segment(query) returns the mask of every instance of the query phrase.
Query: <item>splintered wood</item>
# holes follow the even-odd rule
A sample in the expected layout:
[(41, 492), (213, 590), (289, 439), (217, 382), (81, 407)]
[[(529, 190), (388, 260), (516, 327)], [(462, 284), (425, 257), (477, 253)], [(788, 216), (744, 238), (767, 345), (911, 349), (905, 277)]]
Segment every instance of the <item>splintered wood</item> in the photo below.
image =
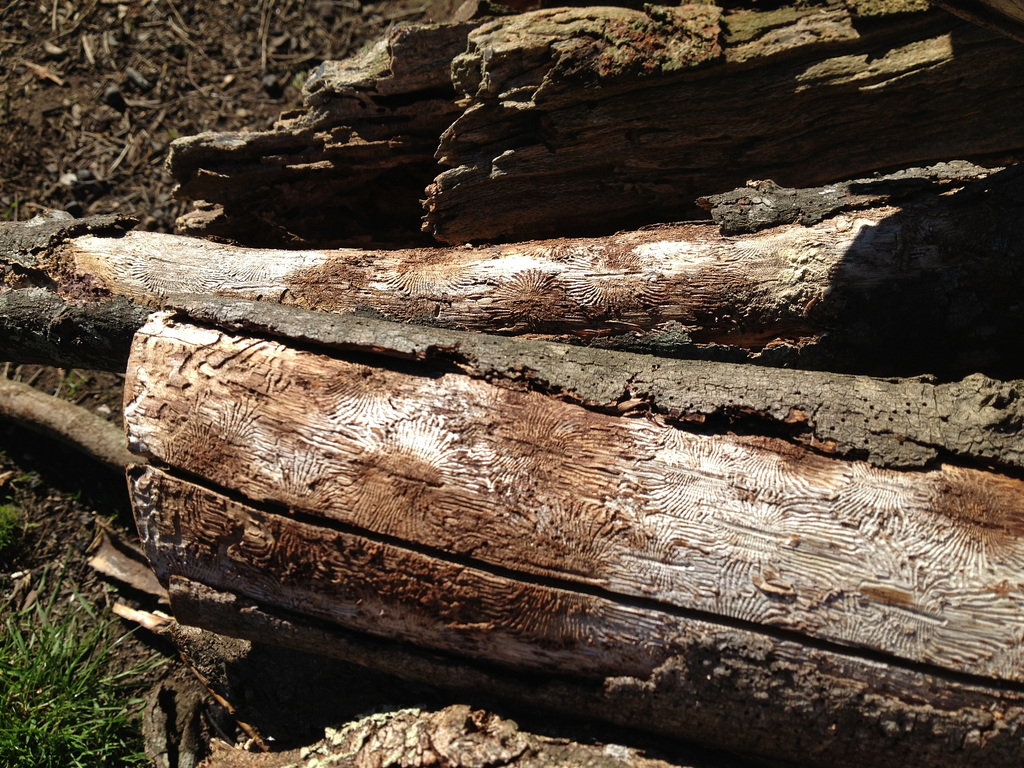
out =
[(724, 626), (739, 633), (807, 641), (856, 656), (863, 649), (932, 669), (1024, 683), (1024, 482), (987, 471), (948, 465), (926, 471), (902, 472), (821, 456), (777, 438), (695, 433), (651, 415), (602, 413), (508, 381), (475, 379), (450, 365), (330, 352), (193, 325), (158, 312), (137, 336), (128, 372), (125, 413), (130, 448), (153, 458), (154, 466), (132, 472), (131, 485), (140, 529), (161, 580), (192, 581), (349, 629), (508, 665), (580, 675), (648, 675), (685, 640)]

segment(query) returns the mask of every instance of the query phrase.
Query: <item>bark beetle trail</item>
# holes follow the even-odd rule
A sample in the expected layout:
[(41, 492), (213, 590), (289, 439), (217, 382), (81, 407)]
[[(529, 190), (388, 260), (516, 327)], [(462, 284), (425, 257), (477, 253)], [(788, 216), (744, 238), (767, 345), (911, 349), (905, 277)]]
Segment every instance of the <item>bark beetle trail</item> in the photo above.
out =
[[(982, 712), (1019, 706), (1024, 690), (1018, 652), (1024, 596), (1016, 576), (1024, 566), (1024, 479), (938, 462), (926, 471), (901, 472), (819, 454), (773, 437), (724, 433), (705, 421), (694, 433), (695, 391), (715, 403), (773, 399), (779, 422), (802, 423), (788, 400), (814, 391), (807, 377), (784, 392), (754, 388), (743, 401), (744, 369), (658, 359), (342, 317), (236, 300), (191, 302), (189, 323), (171, 312), (157, 314), (137, 336), (126, 386), (125, 416), (131, 447), (157, 459), (160, 466), (131, 472), (133, 501), (147, 549), (180, 619), (265, 640), (312, 643), (320, 625), (333, 637), (364, 633), (460, 657), (467, 671), (485, 665), (557, 675), (551, 685), (593, 702), (616, 702), (611, 718), (721, 745), (737, 738), (727, 720), (742, 700), (746, 716), (743, 749), (807, 756), (819, 764), (900, 750), (934, 757), (936, 733), (953, 734), (954, 764), (1009, 763), (1022, 757), (1015, 718), (1008, 715), (976, 744), (969, 737)], [(977, 381), (958, 386), (855, 378), (865, 413), (893, 397), (892, 414), (909, 409), (925, 430), (944, 419), (959, 436)], [(649, 376), (660, 389), (646, 399), (621, 388)], [(880, 735), (853, 748), (848, 740), (867, 729)], [(884, 725), (909, 718), (921, 727), (909, 731)], [(843, 391), (836, 377), (824, 377), (821, 391)], [(578, 679), (605, 679), (600, 694)]]
[(684, 423), (727, 423), (753, 419), (752, 431), (766, 424), (808, 444), (836, 455), (863, 458), (879, 466), (923, 467), (939, 458), (960, 456), (966, 462), (995, 463), (1020, 470), (1024, 465), (1024, 449), (1017, 436), (1024, 423), (1024, 387), (1017, 381), (1001, 382), (978, 376), (942, 385), (916, 379), (897, 381), (803, 371), (779, 370), (701, 361), (675, 361), (626, 353), (565, 346), (538, 341), (508, 339), (420, 326), (403, 326), (357, 316), (325, 316), (314, 312), (247, 301), (209, 298), (174, 302), (188, 318), (243, 335), (262, 336), (342, 350), (370, 351), (403, 359), (426, 359), (459, 366), (478, 378), (519, 381), (530, 387), (611, 412), (648, 409)]
[(183, 621), (230, 635), (329, 655), (416, 681), (469, 693), (485, 691), (531, 708), (545, 708), (729, 749), (812, 766), (857, 766), (883, 764), (893, 759), (953, 768), (1020, 765), (1020, 712), (1024, 697), (981, 687), (950, 685), (949, 680), (872, 663), (863, 668), (841, 655), (835, 657), (802, 647), (767, 647), (721, 631), (704, 638), (646, 680), (619, 676), (589, 682), (549, 674), (540, 680), (491, 666), (477, 667), (465, 661), (351, 632), (176, 577), (170, 586), (176, 613)]

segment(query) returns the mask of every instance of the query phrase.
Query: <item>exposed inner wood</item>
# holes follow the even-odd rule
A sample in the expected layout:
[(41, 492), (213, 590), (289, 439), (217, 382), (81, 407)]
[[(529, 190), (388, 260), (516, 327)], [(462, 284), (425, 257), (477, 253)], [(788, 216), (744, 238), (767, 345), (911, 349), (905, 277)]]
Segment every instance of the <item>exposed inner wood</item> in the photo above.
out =
[[(486, 652), (530, 655), (530, 644), (515, 651), (517, 633), (536, 633), (541, 648), (554, 638), (573, 638), (580, 665), (587, 665), (585, 649), (615, 637), (590, 615), (588, 590), (808, 635), (958, 672), (1020, 682), (1024, 603), (1023, 482), (992, 473), (954, 466), (908, 473), (823, 457), (775, 439), (696, 434), (655, 419), (602, 414), (534, 392), (511, 389), (449, 371), (363, 363), (254, 337), (239, 337), (157, 316), (140, 332), (129, 367), (125, 414), (131, 447), (214, 485), (210, 491), (162, 491), (154, 502), (137, 483), (137, 503), (153, 527), (151, 553), (166, 578), (179, 567), (185, 575), (221, 588), (256, 584), (267, 601), (369, 632), (397, 633), (411, 625), (427, 644), (457, 642), (442, 627), (485, 626), (488, 634), (511, 631), (508, 647)], [(499, 596), (472, 609), (459, 580), (469, 579), (475, 591), (515, 573), (580, 585), (570, 600)], [(393, 584), (397, 625), (361, 609), (351, 586), (366, 567), (377, 574), (384, 602)], [(230, 501), (195, 501), (219, 487), (270, 508), (255, 510)], [(430, 574), (446, 597), (387, 572)], [(358, 532), (387, 540), (367, 545)], [(411, 551), (388, 549), (404, 541)]]

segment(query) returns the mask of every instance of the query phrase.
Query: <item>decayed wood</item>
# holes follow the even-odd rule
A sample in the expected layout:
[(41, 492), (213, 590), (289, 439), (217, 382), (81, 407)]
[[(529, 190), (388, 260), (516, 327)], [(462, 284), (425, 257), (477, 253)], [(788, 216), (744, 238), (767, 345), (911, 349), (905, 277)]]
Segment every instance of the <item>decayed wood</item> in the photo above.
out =
[[(237, 619), (190, 610), (206, 589), (232, 593), (262, 609), (287, 611), (308, 621), (398, 640), (485, 663), (583, 678), (654, 680), (669, 667), (688, 680), (705, 672), (672, 664), (711, 638), (731, 638), (740, 669), (767, 655), (847, 670), (844, 690), (891, 698), (890, 709), (914, 708), (921, 674), (949, 684), (958, 713), (926, 718), (926, 728), (1019, 698), (1024, 597), (1023, 481), (987, 471), (944, 463), (926, 471), (899, 472), (824, 456), (776, 438), (694, 432), (660, 417), (637, 418), (633, 403), (611, 414), (570, 402), (578, 382), (571, 359), (540, 384), (570, 400), (522, 387), (522, 376), (545, 353), (556, 359), (587, 350), (507, 340), (508, 367), (498, 371), (485, 355), (442, 336), (429, 345), (406, 338), (407, 327), (380, 325), (342, 336), (348, 356), (316, 343), (317, 328), (293, 343), (184, 323), (163, 312), (139, 333), (130, 364), (125, 409), (130, 445), (165, 466), (131, 473), (140, 531), (178, 615), (219, 630)], [(772, 670), (769, 687), (787, 697), (809, 692)], [(863, 682), (888, 667), (895, 668), (893, 689)], [(724, 740), (723, 709), (709, 705), (708, 720)], [(1011, 738), (996, 749), (1019, 760), (1024, 746)], [(982, 739), (967, 748), (969, 762), (993, 749)], [(644, 713), (660, 715), (656, 685)], [(847, 694), (835, 693), (822, 705), (827, 713)], [(800, 727), (829, 728), (831, 715)], [(612, 355), (625, 372), (632, 355)], [(898, 730), (880, 741), (911, 738)], [(596, 365), (583, 378), (601, 379)]]
[(441, 765), (447, 768), (478, 768), (482, 766), (499, 765), (511, 768), (564, 768), (568, 766), (599, 766), (603, 768), (680, 768), (684, 766), (646, 757), (620, 745), (584, 744), (538, 735), (521, 730), (515, 722), (463, 705), (454, 705), (439, 711), (408, 709), (372, 714), (340, 727), (328, 727), (322, 739), (315, 744), (286, 752), (255, 754), (234, 748), (219, 740), (212, 741), (212, 755), (200, 768), (312, 768), (326, 764), (336, 768), (420, 768), (425, 765)]
[[(1024, 570), (1024, 482), (952, 465), (908, 474), (819, 456), (770, 438), (698, 435), (656, 420), (601, 414), (533, 392), (516, 391), (431, 366), (409, 372), (357, 364), (252, 338), (238, 337), (162, 319), (144, 327), (130, 364), (125, 413), (131, 446), (207, 482), (312, 518), (302, 521), (253, 513), (154, 471), (139, 478), (135, 491), (143, 509), (164, 509), (152, 534), (159, 540), (183, 532), (213, 559), (191, 548), (172, 571), (158, 550), (154, 558), (165, 580), (174, 570), (223, 589), (237, 574), (273, 593), (259, 595), (274, 605), (286, 599), (321, 617), (446, 648), (452, 638), (413, 621), (422, 593), (396, 572), (446, 583), (451, 604), (427, 609), (446, 617), (440, 627), (487, 621), (486, 606), (503, 604), (498, 594), (518, 590), (508, 578), (438, 561), (433, 551), (521, 574), (564, 580), (674, 607), (782, 628), (978, 675), (1024, 681), (1019, 662), (1024, 596), (1018, 573)], [(587, 636), (587, 620), (573, 628), (574, 599), (520, 586), (511, 621), (530, 637), (550, 631)], [(601, 621), (596, 636), (550, 666), (588, 674), (592, 651), (607, 665)], [(329, 534), (321, 520), (341, 523), (417, 550), (409, 553), (382, 541), (370, 546), (343, 530)], [(623, 671), (644, 664), (661, 631), (647, 625), (650, 644), (637, 649), (641, 661), (616, 660)], [(216, 542), (238, 540), (237, 556), (223, 563)], [(514, 650), (495, 648), (509, 662), (532, 665)], [(564, 611), (564, 621), (547, 626), (542, 618)], [(377, 616), (383, 608), (397, 609), (397, 619)], [(486, 628), (496, 643), (500, 628)]]
[[(464, 49), (466, 34), (473, 24), (399, 26), (374, 46), (349, 60), (324, 62), (305, 82), (303, 108), (285, 114), (272, 132), (208, 133), (176, 141), (169, 161), (180, 187), (177, 195), (202, 202), (197, 211), (178, 222), (185, 231), (224, 235), (256, 245), (310, 241), (329, 243), (385, 240), (393, 245), (424, 242), (419, 227), (423, 187), (436, 173), (435, 153), (439, 134), (461, 113), (448, 74), (451, 59)], [(219, 207), (230, 198), (227, 214)]]
[(772, 179), (787, 186), (806, 187), (917, 162), (967, 156), (1014, 156), (1024, 145), (1024, 128), (1016, 117), (1024, 103), (1024, 90), (1016, 76), (1024, 60), (1020, 46), (916, 3), (864, 3), (840, 7), (783, 7), (770, 12), (687, 5), (681, 7), (550, 9), (454, 26), (405, 26), (356, 59), (325, 64), (307, 83), (303, 107), (284, 116), (272, 132), (205, 135), (175, 142), (170, 162), (182, 196), (202, 202), (200, 213), (182, 223), (191, 231), (226, 235), (248, 243), (360, 244), (365, 237), (408, 243), (420, 226), (419, 200), (425, 196), (425, 230), (444, 243), (608, 232), (641, 224), (694, 217), (697, 196), (729, 190), (751, 179)]
[[(787, 225), (750, 235), (722, 236), (712, 224), (667, 225), (604, 237), (445, 249), (299, 251), (250, 249), (156, 233), (134, 232), (118, 237), (84, 236), (51, 246), (45, 256), (46, 274), (71, 300), (112, 294), (153, 305), (174, 294), (220, 294), (292, 304), (330, 312), (372, 311), (383, 317), (493, 333), (537, 336), (662, 354), (895, 375), (925, 373), (953, 377), (980, 370), (1006, 379), (1024, 375), (1024, 361), (1011, 354), (1024, 321), (1024, 259), (1019, 258), (1024, 234), (1017, 208), (1022, 182), (1016, 167), (992, 174), (968, 164), (947, 164), (825, 190), (746, 189), (708, 200), (716, 215), (732, 229), (763, 227), (765, 209), (783, 210), (780, 200), (790, 200), (787, 217), (823, 218), (822, 206), (798, 203), (805, 199), (826, 200), (832, 216), (811, 226)], [(19, 339), (41, 340), (63, 325), (49, 319), (88, 312), (50, 298), (58, 307), (29, 321), (9, 311), (4, 322), (16, 330), (0, 346), (0, 355), (31, 354)], [(106, 339), (125, 339), (145, 315), (134, 309), (127, 332), (105, 333)], [(902, 185), (917, 191), (894, 206), (888, 198)], [(0, 295), (7, 305), (26, 293)], [(79, 342), (61, 348), (82, 350)]]
[(210, 298), (175, 302), (180, 309), (199, 324), (219, 327), (242, 336), (269, 337), (354, 353), (368, 352), (402, 360), (434, 361), (441, 369), (459, 369), (476, 378), (518, 381), (523, 386), (555, 395), (596, 410), (613, 413), (651, 413), (692, 425), (730, 425), (740, 432), (764, 431), (779, 434), (826, 453), (847, 458), (862, 458), (879, 467), (922, 468), (952, 457), (962, 463), (1024, 468), (1024, 444), (1018, 437), (1024, 421), (1024, 384), (1016, 380), (1003, 382), (976, 375), (957, 382), (936, 383), (928, 379), (891, 380), (710, 362), (676, 360), (416, 326), (403, 326), (355, 316), (335, 316), (248, 301)]

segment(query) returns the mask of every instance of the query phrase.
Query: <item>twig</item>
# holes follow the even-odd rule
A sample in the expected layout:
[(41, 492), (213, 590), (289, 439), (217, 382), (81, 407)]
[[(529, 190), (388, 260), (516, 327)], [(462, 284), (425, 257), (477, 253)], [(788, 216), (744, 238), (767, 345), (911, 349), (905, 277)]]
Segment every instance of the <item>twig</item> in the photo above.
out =
[(273, 6), (274, 0), (264, 0), (263, 7), (263, 15), (261, 19), (260, 30), (259, 34), (261, 46), (261, 70), (265, 72), (267, 63), (267, 39), (269, 35), (270, 19)]
[[(182, 31), (184, 31), (186, 35), (190, 37), (192, 33), (187, 24), (177, 9), (173, 1), (174, 0), (167, 0), (167, 4), (173, 14), (180, 25)], [(191, 38), (187, 41), (191, 44)]]
[(59, 86), (63, 86), (65, 82), (63, 79), (45, 67), (42, 66), (29, 61), (25, 59), (21, 59), (22, 63), (31, 70), (39, 77), (51, 80), (53, 82)]
[(18, 425), (53, 438), (101, 462), (112, 469), (120, 472), (129, 464), (145, 463), (144, 459), (135, 456), (127, 450), (123, 433), (119, 428), (84, 408), (43, 393), (26, 384), (7, 380), (0, 380), (0, 417)]

